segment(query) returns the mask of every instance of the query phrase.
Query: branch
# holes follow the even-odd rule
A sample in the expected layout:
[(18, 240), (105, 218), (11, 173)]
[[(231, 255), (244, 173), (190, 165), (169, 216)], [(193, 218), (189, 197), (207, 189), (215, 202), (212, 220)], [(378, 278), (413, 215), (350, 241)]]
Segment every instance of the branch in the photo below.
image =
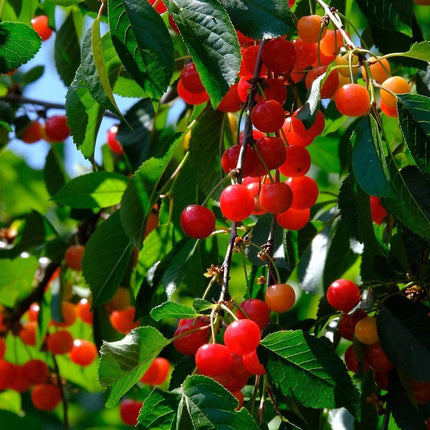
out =
[(68, 404), (65, 391), (64, 389), (64, 385), (61, 377), (59, 368), (57, 360), (55, 354), (52, 354), (52, 357), (54, 366), (54, 370), (56, 374), (57, 378), (57, 385), (60, 390), (62, 402), (63, 410), (63, 418), (64, 430), (68, 430), (69, 428), (68, 411)]

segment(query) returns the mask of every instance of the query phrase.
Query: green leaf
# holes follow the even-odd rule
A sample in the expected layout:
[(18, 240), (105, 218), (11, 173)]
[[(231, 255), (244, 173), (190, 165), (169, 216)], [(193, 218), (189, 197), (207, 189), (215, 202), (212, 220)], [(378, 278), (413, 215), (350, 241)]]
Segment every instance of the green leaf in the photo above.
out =
[(67, 92), (66, 99), (66, 113), (68, 121), (68, 125), (70, 129), (73, 140), (77, 147), (87, 159), (92, 158), (94, 154), (95, 143), (102, 118), (103, 118), (104, 108), (97, 104), (91, 95), (88, 86), (83, 78), (81, 68), (79, 68), (72, 83)]
[(213, 304), (207, 300), (199, 298), (195, 298), (193, 301), (193, 307), (197, 312), (201, 312), (205, 310), (208, 310), (213, 308)]
[(118, 204), (120, 201), (129, 181), (127, 177), (117, 173), (100, 171), (79, 176), (68, 182), (52, 199), (62, 204), (70, 206), (74, 208), (100, 208), (112, 206)]
[(134, 329), (121, 340), (116, 342), (104, 342), (100, 352), (101, 356), (100, 358), (98, 371), (100, 384), (107, 388), (106, 406), (111, 407), (115, 406), (123, 395), (138, 382), (144, 373), (149, 367), (160, 352), (169, 342), (159, 331), (152, 327), (139, 327)]
[(257, 424), (246, 409), (242, 408), (239, 412), (234, 411), (237, 406), (237, 401), (232, 394), (215, 381), (204, 376), (197, 375), (188, 377), (184, 382), (181, 388), (182, 394), (182, 400), (191, 418), (194, 428), (205, 429), (215, 429), (220, 430), (229, 428), (237, 430), (255, 430), (259, 429)]
[(109, 21), (112, 41), (119, 56), (128, 72), (144, 90), (154, 98), (160, 98), (167, 88), (173, 73), (174, 60), (173, 55), (173, 46), (170, 35), (162, 19), (149, 3), (135, 0), (108, 0)]
[(109, 301), (116, 291), (123, 277), (125, 271), (130, 260), (132, 247), (130, 242), (122, 226), (119, 211), (117, 211), (100, 225), (92, 235), (86, 245), (84, 256), (82, 261), (83, 275), (92, 292), (92, 302), (93, 306), (99, 306)]
[(176, 418), (178, 401), (178, 394), (174, 394), (160, 390), (155, 388), (145, 400), (138, 417), (138, 428), (148, 430), (169, 430), (173, 428), (173, 424)]
[(241, 57), (239, 44), (235, 30), (226, 11), (217, 0), (196, 0), (191, 2), (187, 0), (169, 0), (167, 4), (169, 11), (178, 27), (187, 48), (195, 64), (203, 84), (211, 99), (212, 106), (216, 107), (235, 80), (240, 68)]
[(37, 33), (30, 27), (20, 22), (10, 22), (4, 21), (0, 23), (0, 73), (6, 73), (15, 69), (32, 59), (41, 47), (41, 40)]
[[(428, 365), (430, 358), (430, 319), (425, 311), (418, 305), (401, 295), (392, 295), (385, 300), (377, 316), (377, 327), (381, 345), (384, 350), (390, 359), (399, 370), (410, 377), (416, 380), (426, 382), (430, 382), (430, 369)], [(392, 333), (396, 333), (395, 337)]]
[(430, 98), (415, 94), (404, 94), (398, 96), (398, 101), (399, 123), (406, 143), (410, 152), (420, 171), (430, 179), (430, 158), (427, 152), (430, 144)]
[(59, 192), (61, 188), (65, 185), (68, 179), (64, 169), (63, 163), (57, 150), (57, 145), (51, 147), (51, 148), (47, 155), (43, 172), (45, 181), (46, 187), (51, 197), (52, 197)]
[(355, 143), (352, 156), (352, 164), (354, 175), (360, 187), (370, 195), (381, 197), (393, 196), (393, 191), (381, 166), (382, 154), (376, 152), (379, 148), (379, 139), (374, 139), (375, 136), (368, 120), (364, 118), (357, 124)]
[(170, 378), (169, 390), (171, 391), (181, 386), (186, 378), (193, 373), (196, 367), (195, 360), (194, 356), (182, 356), (182, 358), (176, 363)]
[(81, 62), (80, 47), (79, 38), (77, 32), (73, 13), (69, 13), (66, 19), (59, 29), (56, 33), (55, 42), (55, 64), (60, 77), (66, 86), (69, 86), (72, 82), (75, 76), (75, 74)]
[(45, 68), (43, 65), (38, 65), (23, 74), (22, 79), (22, 84), (23, 86), (27, 86), (27, 85), (35, 82), (40, 78), (41, 78), (44, 72)]
[(215, 111), (208, 107), (198, 120), (191, 132), (191, 136), (189, 144), (190, 160), (196, 176), (198, 185), (205, 194), (209, 194), (222, 177), (220, 170), (220, 156), (224, 149), (221, 144), (221, 137), (223, 133), (224, 117), (223, 112)]
[(51, 3), (62, 6), (70, 6), (78, 4), (86, 0), (49, 0)]
[(38, 259), (34, 257), (30, 257), (28, 258), (0, 259), (0, 273), (2, 274), (0, 278), (0, 302), (3, 306), (14, 307), (15, 304), (18, 298), (29, 293), (32, 290), (34, 277), (39, 265)]
[[(92, 27), (88, 29), (83, 41), (82, 48), (82, 69), (83, 77), (87, 84), (90, 92), (94, 99), (101, 105), (112, 112), (120, 118), (123, 119), (122, 115), (113, 97), (111, 83), (109, 78), (108, 69), (109, 64), (105, 61), (104, 50), (100, 33), (100, 22), (97, 18), (93, 23)], [(115, 69), (114, 77), (111, 74), (114, 84), (119, 74), (121, 67), (118, 57), (116, 64), (112, 65)], [(110, 40), (107, 36), (105, 39)]]
[(408, 36), (412, 37), (412, 20), (413, 12), (410, 2), (406, 2), (402, 0), (383, 0), (379, 1), (367, 0), (357, 0), (358, 5), (364, 14), (369, 20), (372, 25), (380, 27), (387, 30), (396, 30)]
[(421, 41), (423, 42), (414, 43), (408, 51), (400, 53), (391, 54), (390, 56), (396, 57), (400, 56), (401, 57), (407, 57), (416, 59), (428, 62), (430, 62), (430, 41)]
[(288, 6), (288, 2), (281, 0), (273, 0), (269, 2), (265, 0), (233, 0), (220, 0), (221, 4), (225, 7), (235, 27), (244, 34), (257, 40), (282, 36), (288, 34), (288, 35), (297, 32)]
[(168, 318), (194, 318), (197, 316), (195, 311), (187, 306), (173, 302), (169, 301), (164, 303), (152, 309), (150, 313), (151, 317), (156, 321), (160, 321), (161, 319)]
[(301, 331), (284, 331), (270, 334), (261, 341), (261, 345), (269, 352), (265, 358), (265, 366), (270, 377), (286, 397), (293, 397), (302, 404), (314, 408), (332, 408), (346, 407), (355, 417), (360, 416), (360, 401), (359, 394), (352, 382), (342, 361), (333, 350), (327, 339), (317, 338)]

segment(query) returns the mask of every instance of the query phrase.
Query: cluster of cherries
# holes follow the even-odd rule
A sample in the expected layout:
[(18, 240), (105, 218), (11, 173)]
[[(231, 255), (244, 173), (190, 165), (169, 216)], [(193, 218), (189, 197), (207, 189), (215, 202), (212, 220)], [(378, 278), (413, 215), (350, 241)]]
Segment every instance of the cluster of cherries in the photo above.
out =
[[(389, 372), (394, 369), (394, 365), (387, 356), (380, 343), (375, 316), (370, 316), (362, 309), (358, 307), (361, 297), (361, 292), (356, 283), (346, 279), (338, 279), (329, 286), (326, 297), (329, 304), (335, 309), (342, 312), (337, 327), (338, 332), (342, 338), (351, 341), (355, 340), (358, 341), (348, 346), (344, 355), (345, 364), (347, 369), (355, 373), (360, 372), (366, 372), (372, 369), (375, 382), (381, 390), (388, 390)], [(422, 404), (430, 401), (430, 383), (421, 382), (410, 379), (409, 382), (411, 391), (417, 404)]]
[(70, 130), (67, 124), (67, 118), (63, 115), (53, 115), (45, 120), (43, 124), (40, 120), (32, 120), (16, 137), (25, 143), (30, 144), (38, 142), (42, 139), (50, 143), (62, 142), (70, 136)]

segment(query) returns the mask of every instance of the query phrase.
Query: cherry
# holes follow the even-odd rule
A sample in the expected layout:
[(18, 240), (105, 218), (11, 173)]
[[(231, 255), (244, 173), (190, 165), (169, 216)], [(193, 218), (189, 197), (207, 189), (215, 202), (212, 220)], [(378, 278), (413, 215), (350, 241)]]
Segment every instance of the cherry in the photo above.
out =
[(22, 341), (25, 345), (34, 346), (36, 345), (36, 336), (37, 322), (31, 321), (24, 323), (19, 333), (19, 335)]
[(283, 108), (281, 104), (275, 100), (270, 99), (260, 101), (256, 104), (251, 112), (251, 120), (255, 127), (259, 130), (266, 133), (272, 133), (278, 131), (282, 126), (284, 122), (285, 116)]
[(380, 198), (371, 195), (370, 198), (370, 203), (371, 215), (372, 219), (376, 224), (381, 225), (383, 220), (387, 215), (388, 214), (385, 208), (381, 205), (380, 200)]
[(377, 333), (376, 319), (373, 317), (366, 317), (357, 322), (355, 329), (355, 336), (357, 340), (366, 345), (371, 345), (379, 341), (378, 331)]
[(365, 115), (369, 112), (370, 104), (370, 97), (367, 88), (361, 85), (352, 83), (344, 85), (338, 89), (335, 98), (335, 103), (338, 110), (341, 114), (349, 116), (360, 116)]
[[(298, 116), (302, 108), (296, 110), (293, 114), (291, 118), (291, 123), (295, 133), (305, 139), (309, 139), (313, 140), (317, 136), (321, 134), (324, 129), (325, 123), (325, 119), (323, 113), (320, 111), (317, 112), (315, 119), (312, 125), (307, 129)], [(295, 144), (297, 143), (289, 142), (291, 144)], [(300, 146), (306, 146), (305, 144)]]
[(278, 137), (262, 137), (256, 142), (254, 151), (255, 157), (256, 174), (260, 176), (266, 173), (266, 166), (269, 171), (277, 168), (282, 165), (286, 158), (286, 148), (284, 143), (282, 139)]
[(229, 374), (233, 377), (241, 380), (245, 380), (247, 381), (252, 375), (252, 373), (247, 370), (244, 365), (243, 360), (243, 356), (241, 355), (236, 354), (232, 354), (233, 358), (233, 363), (230, 369)]
[(6, 389), (10, 387), (13, 381), (16, 376), (16, 369), (14, 364), (10, 362), (3, 359), (1, 359), (0, 362), (0, 390), (2, 390)]
[(201, 93), (206, 91), (202, 83), (194, 62), (190, 62), (185, 65), (182, 71), (181, 76), (181, 81), (184, 89), (191, 93)]
[(268, 286), (266, 290), (265, 297), (265, 302), (269, 309), (275, 312), (281, 313), (285, 312), (289, 310), (293, 307), (296, 298), (295, 291), (289, 284), (276, 284)]
[(242, 106), (242, 101), (238, 93), (238, 84), (233, 84), (228, 91), (224, 96), (217, 108), (220, 112), (236, 112), (240, 110)]
[(387, 372), (393, 368), (394, 366), (387, 356), (385, 352), (382, 348), (379, 342), (377, 342), (368, 346), (367, 345), (366, 354), (367, 360), (371, 368), (377, 371), (383, 372)]
[(245, 35), (238, 30), (236, 31), (240, 46), (244, 48), (255, 44), (255, 40)]
[(168, 16), (168, 21), (173, 31), (177, 33), (178, 34), (180, 34), (180, 31), (176, 24), (176, 23), (170, 13)]
[(343, 314), (340, 319), (337, 328), (340, 335), (345, 339), (352, 341), (354, 336), (355, 330), (355, 326), (358, 321), (366, 317), (367, 313), (362, 309), (358, 309), (352, 314)]
[(392, 107), (396, 106), (397, 101), (397, 97), (386, 90), (390, 90), (391, 92), (396, 94), (405, 93), (410, 93), (410, 88), (409, 83), (403, 77), (399, 76), (392, 76), (384, 81), (381, 85), (380, 95), (382, 99), (386, 105)]
[(307, 149), (302, 146), (290, 145), (286, 149), (286, 159), (284, 162), (279, 168), (280, 173), (286, 176), (293, 177), (304, 176), (308, 171), (310, 167), (311, 163), (311, 158), (309, 153)]
[[(244, 377), (234, 377), (231, 373), (231, 372), (226, 373), (226, 374), (218, 376), (212, 376), (212, 378), (218, 382), (231, 392), (239, 391), (240, 390), (245, 387), (247, 383), (250, 376)], [(248, 371), (247, 374), (249, 375)]]
[(61, 401), (61, 391), (57, 386), (50, 383), (45, 383), (43, 384), (39, 384), (34, 387), (31, 394), (31, 397), (33, 404), (37, 409), (45, 411), (50, 411), (54, 410)]
[(52, 321), (52, 324), (57, 327), (68, 327), (74, 324), (77, 318), (77, 312), (76, 305), (70, 302), (62, 302), (61, 306), (62, 320), (63, 321)]
[(160, 15), (167, 11), (167, 7), (165, 5), (162, 0), (148, 0), (149, 2)]
[(317, 184), (315, 180), (307, 176), (300, 176), (296, 177), (290, 177), (287, 181), (287, 183), (290, 187), (292, 191), (293, 195), (291, 206), (292, 209), (297, 209), (301, 210), (309, 208), (315, 203), (318, 197), (318, 188)]
[(116, 310), (118, 311), (123, 310), (130, 306), (131, 302), (131, 294), (129, 289), (124, 287), (118, 287), (118, 288), (113, 296), (106, 305), (107, 312), (112, 312)]
[[(266, 137), (265, 134), (258, 130), (254, 129), (252, 131), (252, 138), (254, 141), (258, 141), (260, 139), (264, 137)], [(238, 145), (241, 146), (243, 142), (243, 137), (244, 133), (242, 130), (239, 135), (239, 140)]]
[(207, 343), (209, 333), (209, 329), (208, 322), (203, 318), (197, 318), (196, 320), (192, 319), (184, 319), (180, 320), (178, 327), (174, 334), (174, 338), (181, 334), (183, 334), (202, 327), (207, 326), (205, 329), (195, 331), (187, 335), (185, 335), (174, 340), (174, 345), (178, 352), (185, 355), (194, 355), (201, 346)]
[(388, 106), (381, 98), (379, 101), (379, 106), (382, 112), (386, 115), (393, 118), (397, 118), (398, 117), (398, 113), (397, 106)]
[(64, 330), (60, 330), (53, 333), (48, 336), (46, 341), (48, 350), (53, 354), (63, 354), (67, 353), (71, 351), (73, 347), (73, 337), (70, 332)]
[(224, 342), (226, 346), (231, 352), (239, 355), (243, 355), (248, 353), (255, 349), (259, 345), (261, 338), (261, 334), (260, 329), (257, 323), (249, 319), (239, 319), (228, 325), (224, 333)]
[(143, 406), (143, 402), (131, 399), (123, 399), (120, 403), (120, 416), (123, 423), (132, 426), (136, 426), (140, 410)]
[(244, 401), (244, 397), (242, 392), (240, 391), (236, 391), (232, 392), (232, 394), (238, 401), (238, 405), (235, 410), (238, 411), (243, 407)]
[(299, 69), (304, 69), (312, 65), (317, 60), (318, 52), (318, 48), (317, 43), (308, 43), (301, 39), (302, 38), (298, 38), (293, 41), (297, 55), (297, 58), (295, 67)]
[(259, 194), (261, 190), (261, 185), (258, 177), (247, 177), (243, 179), (243, 182), (250, 191), (252, 194), (254, 198), (254, 207), (252, 213), (254, 215), (261, 215), (265, 213), (266, 212), (262, 207), (259, 200)]
[(133, 329), (139, 326), (139, 321), (135, 321), (135, 306), (129, 306), (123, 310), (113, 311), (110, 316), (110, 321), (113, 327), (119, 332), (123, 334), (127, 334)]
[(383, 390), (387, 391), (389, 386), (389, 372), (386, 372), (374, 371), (374, 379), (377, 386), (382, 390)]
[(186, 235), (198, 239), (203, 239), (209, 236), (213, 232), (215, 225), (215, 216), (213, 212), (209, 209), (203, 206), (198, 205), (194, 204), (186, 207), (183, 211), (180, 218), (180, 223), (183, 230)]
[(31, 19), (31, 24), (33, 28), (42, 40), (43, 41), (44, 41), (50, 38), (52, 34), (52, 30), (48, 25), (48, 17), (45, 15), (40, 15)]
[(272, 79), (264, 79), (262, 85), (266, 99), (272, 99), (278, 101), (282, 106), (285, 102), (287, 97), (287, 90), (284, 80), (271, 78)]
[(17, 137), (21, 139), (24, 143), (31, 144), (40, 141), (42, 138), (42, 125), (37, 121), (31, 121), (27, 127), (23, 130), (21, 132)]
[[(374, 58), (371, 58), (368, 62), (371, 75), (372, 79), (378, 83), (381, 84), (390, 77), (390, 65), (387, 59), (378, 57)], [(367, 80), (367, 72), (365, 67), (361, 67), (361, 71), (364, 79)]]
[(286, 229), (291, 230), (299, 230), (303, 228), (308, 222), (310, 218), (310, 209), (296, 210), (298, 209), (289, 208), (288, 210), (282, 213), (276, 215), (276, 219), (279, 225)]
[(32, 304), (31, 304), (29, 309), (27, 312), (27, 317), (29, 321), (32, 321), (37, 322), (38, 320), (38, 315), (40, 310), (40, 306), (38, 303), (34, 303)]
[(341, 47), (344, 46), (343, 35), (337, 30), (327, 30), (325, 36), (321, 39), (320, 44), (320, 49), (323, 54), (327, 56), (333, 56), (333, 60), (338, 53)]
[[(253, 45), (248, 47), (241, 49), (242, 57), (241, 68), (239, 74), (240, 76), (247, 75), (253, 75), (257, 57), (259, 50), (259, 45)], [(260, 76), (266, 75), (267, 71), (267, 67), (263, 64), (261, 68)]]
[(82, 298), (78, 303), (76, 307), (77, 313), (77, 314), (82, 321), (88, 324), (92, 325), (93, 323), (93, 311), (91, 311), (91, 305), (87, 298)]
[(272, 72), (280, 74), (288, 73), (294, 66), (297, 57), (294, 44), (286, 39), (280, 38), (270, 39), (263, 47), (262, 52), (262, 61)]
[(91, 342), (86, 340), (78, 339), (73, 340), (73, 347), (69, 354), (70, 359), (75, 363), (82, 366), (86, 366), (91, 364), (95, 360), (97, 356), (97, 351), (96, 346)]
[[(227, 148), (224, 152), (221, 158), (221, 165), (225, 173), (229, 174), (228, 173), (232, 170), (236, 169), (238, 161), (241, 148), (239, 145), (234, 145), (234, 146)], [(243, 164), (242, 175), (247, 176), (255, 170), (255, 156), (252, 147), (248, 145), (247, 147)]]
[(73, 270), (80, 271), (82, 270), (82, 264), (81, 264), (83, 256), (85, 250), (85, 246), (80, 244), (74, 244), (76, 245), (71, 245), (67, 250), (64, 257), (66, 265)]
[(29, 390), (32, 384), (28, 381), (24, 373), (23, 368), (20, 364), (15, 366), (15, 372), (16, 370), (15, 376), (9, 387), (11, 389), (17, 392), (22, 393), (23, 393)]
[(430, 401), (430, 383), (428, 382), (422, 382), (414, 380), (411, 380), (410, 383), (411, 389), (417, 404), (424, 404)]
[(281, 213), (286, 211), (291, 205), (293, 198), (293, 194), (290, 187), (286, 183), (282, 182), (275, 182), (273, 183), (269, 183), (262, 185), (259, 200), (262, 207), (265, 211), (275, 214)]
[(6, 350), (6, 343), (4, 339), (5, 338), (0, 337), (0, 359), (1, 361), (4, 357)]
[(243, 354), (242, 359), (245, 367), (249, 372), (253, 374), (260, 375), (266, 374), (266, 370), (259, 360), (256, 350), (254, 350), (244, 355)]
[(115, 125), (108, 130), (107, 135), (107, 143), (109, 147), (112, 151), (113, 152), (117, 154), (122, 155), (124, 152), (123, 148), (121, 144), (117, 139), (118, 127), (119, 126)]
[[(335, 94), (338, 89), (339, 83), (339, 76), (337, 70), (333, 70), (329, 72), (329, 73), (324, 82), (320, 87), (320, 95), (321, 99), (331, 98)], [(320, 66), (311, 70), (306, 74), (305, 81), (306, 88), (310, 89), (314, 81), (320, 76), (327, 72), (327, 66)]]
[(304, 137), (296, 133), (292, 124), (292, 116), (286, 118), (282, 127), (282, 130), (289, 145), (300, 146), (304, 147), (309, 145), (313, 141), (314, 137)]
[(343, 311), (344, 312), (348, 312), (357, 305), (361, 298), (361, 294), (360, 290), (357, 285), (353, 282), (349, 280), (345, 279), (338, 279), (331, 283), (328, 288), (327, 293), (327, 298), (328, 302), (334, 309)]
[(220, 208), (224, 216), (231, 221), (242, 221), (250, 215), (254, 207), (254, 197), (245, 185), (241, 184), (231, 184), (221, 192), (220, 199)]
[(297, 23), (298, 36), (304, 41), (308, 43), (315, 43), (325, 36), (328, 27), (322, 26), (322, 17), (318, 15), (307, 15), (300, 18)]
[[(352, 372), (356, 373), (360, 371), (360, 363), (357, 356), (356, 355), (353, 345), (350, 345), (345, 352), (344, 359), (345, 357), (345, 364), (348, 370), (352, 371)], [(364, 356), (362, 366), (364, 371), (366, 372), (370, 369), (367, 360)]]
[(170, 368), (170, 363), (166, 358), (162, 357), (156, 357), (150, 366), (141, 378), (139, 382), (145, 383), (151, 385), (159, 385), (163, 384), (166, 380), (168, 376)]
[(67, 120), (66, 116), (62, 115), (54, 115), (46, 120), (45, 125), (45, 133), (49, 140), (56, 142), (62, 142), (70, 136), (70, 130), (67, 124)]
[[(261, 330), (265, 328), (269, 322), (270, 318), (270, 310), (264, 301), (257, 299), (247, 299), (240, 304), (241, 309), (236, 309), (236, 315), (239, 319), (243, 319), (248, 317), (252, 320), (257, 323), (257, 324)], [(244, 313), (240, 310), (243, 309)]]
[(48, 379), (49, 375), (49, 368), (47, 364), (43, 361), (39, 359), (31, 359), (22, 365), (22, 370), (23, 374), (26, 380), (32, 385), (44, 383)]
[(206, 376), (220, 376), (228, 373), (232, 365), (233, 361), (232, 355), (229, 349), (224, 345), (213, 343), (202, 345), (197, 351), (195, 357), (197, 369), (198, 369), (200, 373)]
[(183, 84), (181, 79), (179, 79), (177, 83), (177, 91), (180, 98), (186, 103), (190, 105), (198, 105), (203, 103), (209, 100), (209, 96), (207, 92), (203, 91), (199, 93), (195, 93), (191, 92), (184, 88)]

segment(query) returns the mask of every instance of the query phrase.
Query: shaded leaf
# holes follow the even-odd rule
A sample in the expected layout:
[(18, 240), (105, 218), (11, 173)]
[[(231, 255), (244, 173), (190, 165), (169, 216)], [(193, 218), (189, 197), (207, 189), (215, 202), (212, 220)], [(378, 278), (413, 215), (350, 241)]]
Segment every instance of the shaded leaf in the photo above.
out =
[(424, 41), (422, 42), (414, 43), (408, 51), (400, 53), (392, 54), (397, 57), (397, 56), (406, 57), (412, 58), (428, 62), (430, 62), (430, 41)]
[(52, 197), (59, 192), (61, 188), (65, 185), (68, 179), (66, 174), (61, 160), (57, 150), (56, 151), (56, 146), (52, 146), (46, 158), (45, 165), (43, 170), (46, 187), (51, 197)]
[(158, 306), (152, 309), (150, 313), (151, 317), (156, 321), (160, 321), (161, 319), (168, 318), (193, 318), (197, 316), (195, 311), (187, 306), (177, 303), (169, 301), (170, 302), (165, 302)]

